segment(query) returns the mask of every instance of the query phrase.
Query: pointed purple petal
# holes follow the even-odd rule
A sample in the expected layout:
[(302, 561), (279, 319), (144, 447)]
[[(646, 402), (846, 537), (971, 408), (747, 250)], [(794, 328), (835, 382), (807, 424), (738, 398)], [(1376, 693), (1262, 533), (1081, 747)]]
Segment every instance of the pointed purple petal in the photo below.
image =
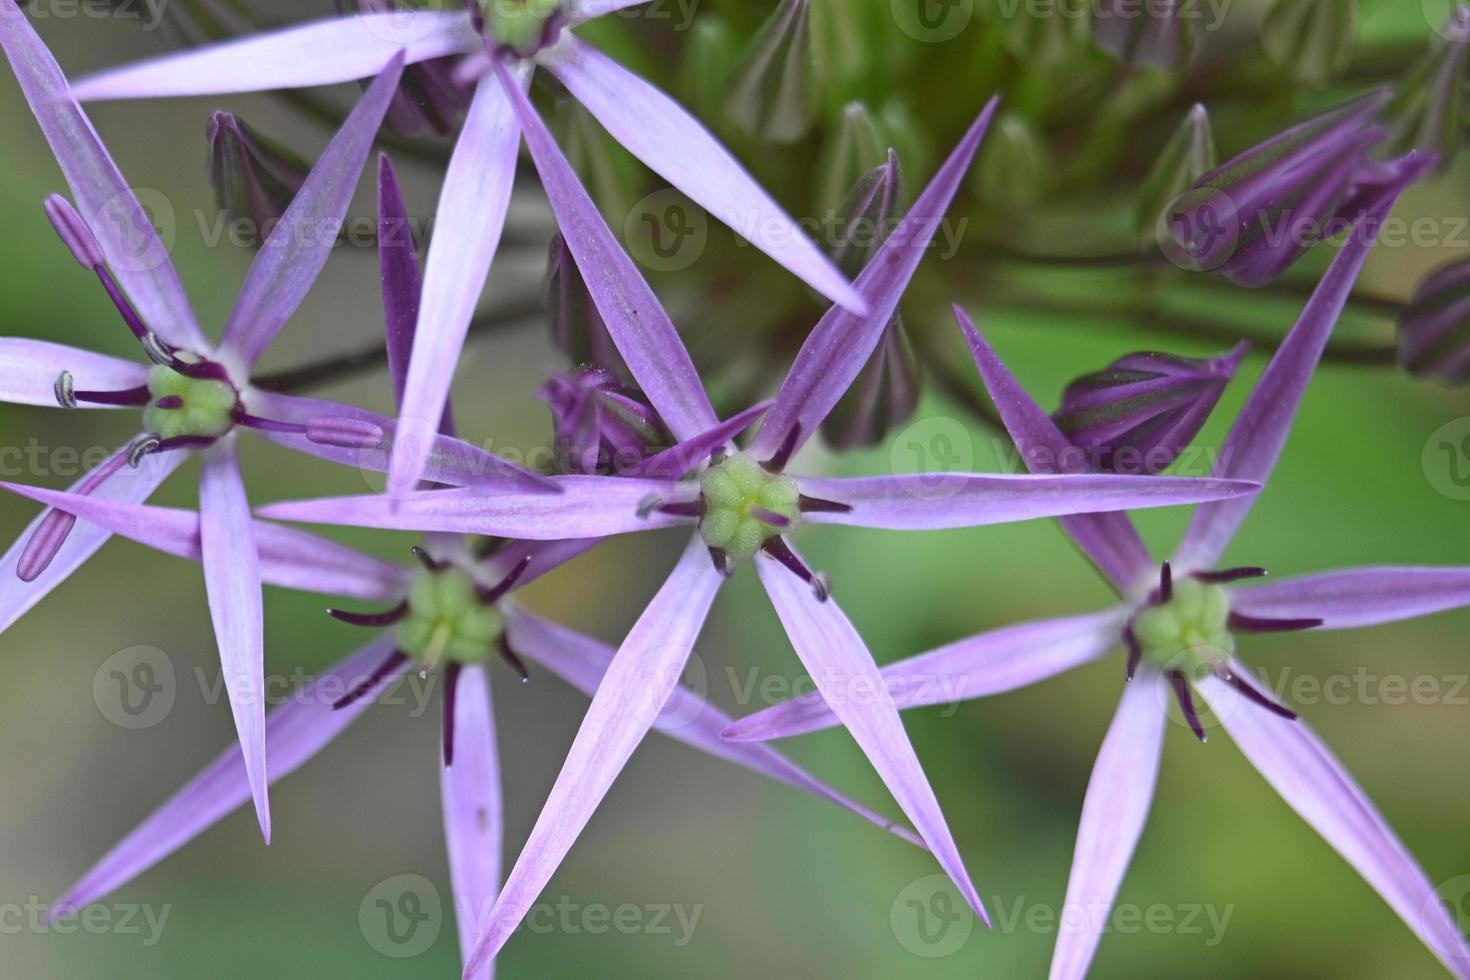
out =
[(569, 36), (543, 56), (543, 63), (623, 147), (701, 207), (829, 299), (861, 316), (868, 310), (868, 298), (859, 295), (825, 255), (701, 123), (661, 91), (574, 36)]
[[(455, 687), (453, 766), (441, 769), (441, 800), (461, 953), (466, 960), (470, 955), (476, 938), (486, 922), (500, 885), (503, 818), (499, 766), (488, 672), (480, 665), (466, 665)], [(473, 980), (491, 980), (491, 966), (488, 962)]]
[(643, 518), (639, 508), (651, 497), (675, 503), (680, 492), (689, 493), (673, 482), (625, 478), (568, 476), (556, 479), (564, 494), (489, 493), (473, 490), (445, 490), (416, 493), (396, 502), (380, 495), (285, 502), (263, 506), (258, 513), (271, 519), (387, 529), (466, 533), (544, 541), (578, 538), (598, 538), (690, 524), (690, 519), (653, 511)]
[[(6, 629), (66, 579), (104, 544), (113, 532), (84, 520), (75, 526), (45, 569), (31, 581), (23, 581), (17, 574), (19, 562), (32, 536), (46, 517), (44, 513), (33, 520), (0, 560), (0, 632)], [(134, 503), (146, 500), (159, 485), (188, 458), (189, 453), (175, 452), (148, 456), (137, 470), (124, 466), (88, 495), (88, 500), (124, 503)], [(120, 455), (125, 457), (129, 451), (125, 446), (101, 465), (105, 467)], [(91, 473), (72, 484), (73, 491), (86, 483)]]
[(739, 413), (707, 432), (671, 447), (643, 461), (618, 475), (632, 477), (679, 479), (707, 460), (711, 454), (727, 445), (738, 435), (752, 425), (770, 409), (771, 402), (765, 401)]
[[(389, 490), (396, 497), (413, 491), (422, 476), (434, 434), (438, 431), (465, 337), (503, 232), (516, 167), (520, 128), (500, 81), (489, 74), (480, 81), (443, 183), (427, 258), (424, 291), (400, 413), (399, 434), (394, 443)], [(513, 86), (523, 89), (529, 83), (530, 67), (522, 66), (514, 76)]]
[[(1456, 977), (1470, 977), (1470, 949), (1425, 874), (1377, 810), (1340, 763), (1305, 723), (1286, 719), (1238, 698), (1233, 689), (1217, 678), (1207, 677), (1199, 686), (1225, 728), (1246, 757), (1291, 807), (1355, 868)], [(1258, 688), (1262, 686), (1241, 666), (1232, 663), (1232, 670)]]
[[(997, 356), (962, 309), (953, 309), (990, 395), (1027, 468), (1036, 473), (1088, 473), (1084, 454), (1078, 452)], [(1154, 564), (1130, 519), (1124, 513), (1066, 518), (1060, 521), (1069, 535), (1121, 595), (1127, 595), (1154, 571)]]
[(946, 821), (870, 652), (835, 601), (818, 601), (809, 585), (774, 561), (757, 558), (759, 576), (798, 655), (825, 699), (850, 733), (966, 901), (983, 921), (989, 922), (982, 901), (971, 882)]
[(78, 80), (72, 88), (76, 98), (83, 101), (220, 94), (328, 85), (371, 77), (381, 73), (397, 53), (403, 51), (406, 65), (477, 49), (480, 41), (466, 13), (425, 11), (369, 14), (323, 20), (112, 69)]
[(114, 277), (121, 284), (145, 322), (167, 343), (199, 353), (209, 349), (167, 251), (142, 205), (116, 166), (85, 113), (67, 93), (69, 83), (28, 20), (25, 11), (13, 2), (0, 3), (0, 40), (23, 91), (72, 190), (79, 211), (103, 249)]
[(1349, 629), (1398, 621), (1470, 605), (1470, 567), (1381, 567), (1342, 570), (1231, 589), (1231, 611), (1258, 618), (1283, 620), (1323, 619), (1322, 629)]
[[(995, 695), (1026, 687), (1095, 660), (1117, 646), (1127, 613), (1121, 609), (1101, 613), (1026, 623), (974, 636), (884, 667), (880, 672), (896, 707), (901, 711), (920, 706), (947, 704)], [(841, 724), (818, 692), (779, 704), (736, 721), (722, 732), (724, 738), (736, 741), (763, 741), (813, 732)]]
[(315, 282), (337, 242), (337, 237), (384, 115), (397, 90), (403, 67), (401, 58), (394, 58), (367, 90), (309, 174), (299, 192), (254, 259), (222, 337), (221, 353), (238, 357), (246, 368), (252, 366), (299, 306)]
[[(107, 896), (175, 852), (252, 797), (239, 746), (231, 746), (109, 851), (52, 906), (58, 910), (80, 908)], [(335, 738), (374, 702), (366, 696), (339, 710), (333, 710), (333, 703), (377, 668), (392, 651), (392, 638), (385, 635), (325, 672), (272, 712), (266, 722), (266, 745), (273, 783), (296, 770)]]
[(1152, 802), (1161, 757), (1166, 718), (1155, 687), (1162, 679), (1147, 673), (1125, 686), (1122, 700), (1095, 762), (1084, 804), (1058, 938), (1048, 980), (1083, 980), (1109, 919), (1111, 908), (1140, 836)]
[(468, 977), (497, 954), (545, 886), (674, 691), (723, 578), (713, 567), (702, 541), (695, 536), (671, 576), (640, 617), (608, 667), (544, 807), (503, 888), (463, 976)]
[(267, 844), (271, 836), (264, 723), (263, 616), (259, 562), (253, 524), (233, 442), (228, 439), (203, 452), (200, 482), (200, 538), (206, 589), (226, 687), (262, 833)]
[[(769, 746), (733, 744), (720, 736), (732, 720), (690, 688), (680, 685), (652, 728), (718, 759), (723, 759), (837, 804), (871, 823), (917, 845), (924, 845), (911, 831), (830, 788)], [(611, 646), (516, 608), (508, 618), (508, 635), (513, 648), (589, 696), (594, 696), (615, 653)]]
[(799, 429), (793, 452), (815, 433), (862, 370), (881, 340), (916, 269), (945, 218), (948, 208), (983, 140), (999, 101), (992, 98), (938, 173), (877, 250), (854, 284), (869, 309), (863, 316), (835, 306), (822, 318), (804, 343), (778, 393), (776, 403), (753, 443), (753, 451), (765, 457), (787, 443), (792, 429)]
[(1043, 475), (954, 473), (916, 474), (881, 477), (845, 478), (797, 478), (804, 495), (849, 505), (850, 512), (815, 512), (805, 516), (809, 521), (898, 530), (930, 530), (978, 526), (1075, 514), (1121, 511), (1231, 498), (1254, 494), (1260, 486), (1242, 481), (1202, 478), (1124, 476), (1107, 474)]
[[(83, 390), (124, 390), (146, 383), (148, 370), (146, 365), (46, 341), (18, 338), (0, 338), (0, 402), (50, 407), (58, 407), (54, 386), (62, 371), (69, 371), (74, 377), (76, 388)], [(78, 408), (105, 408), (109, 406), (79, 401)]]
[[(645, 395), (678, 440), (692, 439), (716, 427), (719, 423), (698, 374), (668, 314), (609, 227), (524, 93), (510, 86), (511, 96), (527, 143), (567, 245), (572, 252), (594, 302), (629, 369)], [(504, 88), (508, 71), (496, 61), (495, 68)]]
[(396, 172), (387, 153), (379, 155), (379, 248), (388, 366), (396, 406), (401, 408), (408, 373), (422, 290), (417, 245)]

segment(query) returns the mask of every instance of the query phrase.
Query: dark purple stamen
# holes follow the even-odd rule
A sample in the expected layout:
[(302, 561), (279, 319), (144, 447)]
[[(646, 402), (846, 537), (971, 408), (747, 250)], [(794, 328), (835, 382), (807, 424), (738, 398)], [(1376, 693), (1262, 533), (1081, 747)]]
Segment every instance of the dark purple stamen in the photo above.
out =
[(217, 437), (209, 436), (197, 436), (187, 435), (158, 440), (149, 452), (154, 453), (160, 453), (183, 449), (195, 449), (206, 448), (218, 441)]
[(454, 756), (454, 726), (456, 693), (462, 666), (457, 662), (451, 661), (444, 670), (443, 739), (443, 757), (445, 769), (452, 767)]
[(1159, 603), (1167, 603), (1171, 601), (1173, 596), (1173, 583), (1172, 570), (1170, 562), (1166, 561), (1161, 566), (1159, 597)]
[(390, 610), (378, 613), (360, 613), (332, 608), (327, 609), (327, 614), (337, 620), (354, 626), (365, 627), (383, 627), (395, 624), (404, 618), (410, 609), (406, 599)]
[(1291, 721), (1297, 721), (1300, 717), (1294, 712), (1273, 700), (1232, 672), (1225, 676), (1225, 680), (1238, 690), (1247, 699), (1281, 717)]
[(1299, 631), (1313, 629), (1323, 625), (1324, 620), (1311, 618), (1289, 619), (1274, 619), (1248, 616), (1231, 611), (1228, 622), (1231, 629), (1239, 632), (1252, 633), (1270, 633)]
[(235, 423), (242, 426), (262, 431), (290, 434), (304, 434), (307, 428), (304, 424), (284, 422), (268, 419), (252, 415), (237, 407), (232, 414), (232, 418)]
[(762, 546), (763, 551), (811, 586), (815, 595), (819, 602), (826, 602), (831, 594), (830, 583), (824, 573), (813, 573), (791, 549), (780, 536), (773, 536), (765, 541)]
[(778, 513), (767, 508), (759, 506), (752, 506), (749, 510), (749, 516), (766, 525), (779, 528), (788, 528), (792, 526), (792, 521), (784, 515)]
[(178, 395), (170, 395), (159, 399), (154, 402), (154, 407), (163, 410), (175, 410), (183, 408), (185, 404), (183, 397)]
[[(28, 541), (16, 565), (17, 578), (26, 582), (34, 581), (49, 567), (75, 525), (77, 517), (66, 512), (49, 508)], [(127, 454), (119, 452), (115, 454), (89, 475), (73, 491), (82, 496), (90, 495), (129, 460)]]
[(679, 517), (696, 518), (703, 518), (705, 511), (705, 502), (702, 497), (692, 501), (660, 504), (654, 509), (660, 513)]
[(1209, 572), (1197, 572), (1192, 575), (1197, 580), (1210, 584), (1225, 584), (1245, 579), (1266, 577), (1268, 573), (1266, 569), (1259, 567), (1241, 567), (1225, 570)]
[(448, 567), (448, 563), (437, 561), (423, 548), (415, 545), (411, 550), (411, 554), (420, 562), (424, 569), (432, 574), (437, 574), (443, 571)]
[(168, 366), (177, 373), (185, 377), (196, 380), (207, 380), (218, 381), (234, 385), (228, 373), (222, 365), (209, 360), (187, 361), (175, 356)]
[(85, 390), (71, 392), (72, 398), (77, 402), (118, 406), (139, 407), (146, 405), (151, 397), (149, 389), (145, 384), (134, 388), (115, 391)]
[(1133, 630), (1131, 621), (1124, 629), (1122, 636), (1128, 651), (1128, 659), (1126, 669), (1126, 679), (1130, 681), (1135, 677), (1137, 669), (1142, 657), (1142, 651)]
[(502, 632), (497, 641), (497, 649), (502, 658), (520, 677), (523, 683), (528, 682), (530, 677), (529, 670), (520, 656), (513, 650), (506, 634)]
[(332, 705), (334, 711), (350, 706), (363, 698), (372, 691), (388, 676), (408, 661), (408, 656), (401, 651), (394, 650), (389, 657), (370, 673), (365, 679)]
[(150, 335), (149, 329), (136, 312), (118, 285), (105, 265), (97, 265), (93, 269), (116, 308), (136, 338), (142, 341)]
[(720, 548), (710, 547), (708, 551), (715, 568), (720, 575), (729, 578), (733, 573), (733, 569), (731, 568), (728, 556), (725, 550)]
[(533, 556), (527, 554), (506, 576), (500, 583), (491, 588), (477, 588), (477, 594), (483, 604), (493, 605), (511, 591), (522, 577), (531, 563)]
[(812, 497), (802, 494), (799, 498), (798, 504), (800, 512), (804, 513), (852, 513), (852, 506), (838, 502)]
[(1177, 671), (1172, 671), (1167, 675), (1173, 688), (1181, 710), (1192, 731), (1202, 743), (1207, 741), (1207, 737), (1196, 711), (1191, 692), (1189, 682), (1184, 673)]
[(801, 428), (799, 424), (793, 424), (775, 453), (771, 458), (762, 464), (763, 468), (772, 473), (780, 473), (784, 471), (796, 449), (801, 433)]

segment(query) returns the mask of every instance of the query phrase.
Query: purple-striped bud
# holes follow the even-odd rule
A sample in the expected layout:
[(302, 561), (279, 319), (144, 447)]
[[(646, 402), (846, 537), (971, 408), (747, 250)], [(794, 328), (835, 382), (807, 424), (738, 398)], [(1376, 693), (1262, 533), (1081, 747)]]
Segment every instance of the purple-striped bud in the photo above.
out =
[(559, 233), (552, 240), (544, 292), (546, 311), (553, 345), (575, 364), (593, 364), (608, 369), (619, 377), (630, 377), (622, 358), (593, 300), (573, 256)]
[(804, 137), (810, 128), (815, 111), (810, 40), (810, 13), (808, 0), (781, 0), (780, 4), (762, 26), (743, 55), (726, 102), (726, 111), (745, 134), (753, 139), (774, 143), (793, 143)]
[(1445, 385), (1461, 385), (1470, 380), (1470, 259), (1462, 259), (1434, 272), (1422, 282), (1398, 320), (1399, 362), (1406, 371), (1416, 377), (1436, 380)]
[(380, 447), (384, 444), (385, 433), (382, 427), (370, 421), (343, 416), (322, 416), (309, 419), (305, 424), (305, 434), (312, 443), (348, 449), (371, 449)]
[(58, 235), (79, 263), (86, 269), (93, 270), (106, 264), (106, 259), (100, 244), (88, 225), (68, 199), (54, 193), (45, 200), (44, 209)]
[(1200, 178), (1192, 187), (1173, 201), (1160, 217), (1160, 245), (1170, 261), (1191, 270), (1218, 272), (1245, 286), (1262, 285), (1277, 277), (1314, 245), (1356, 219), (1354, 191), (1360, 181), (1377, 179), (1377, 169), (1367, 164), (1367, 153), (1386, 135), (1373, 118), (1385, 101), (1384, 93), (1375, 93), (1344, 105), (1290, 129), (1249, 150)]
[(1355, 36), (1356, 8), (1354, 0), (1279, 0), (1267, 14), (1262, 27), (1262, 45), (1268, 56), (1293, 80), (1320, 87), (1326, 85), (1345, 70), (1351, 58)]
[[(920, 372), (900, 315), (896, 311), (886, 328), (879, 345), (821, 427), (823, 438), (836, 450), (876, 445), (894, 428), (903, 424), (912, 414), (919, 398)], [(887, 162), (863, 175), (838, 210), (840, 221), (830, 257), (847, 276), (855, 278), (902, 218), (908, 205), (898, 156), (890, 150)]]
[[(399, 91), (390, 105), (386, 118), (386, 126), (398, 136), (410, 137), (430, 130), (444, 136), (453, 131), (459, 118), (468, 107), (471, 93), (454, 79), (455, 58), (441, 58), (410, 65), (404, 69), (399, 86)], [(396, 13), (432, 9), (434, 5), (416, 0), (333, 0), (340, 15), (360, 13)]]
[(1173, 69), (1182, 66), (1192, 54), (1195, 46), (1195, 33), (1192, 18), (1198, 15), (1196, 5), (1183, 0), (1097, 0), (1092, 15), (1092, 37), (1097, 47), (1111, 55), (1124, 65), (1133, 68)]
[(265, 136), (232, 113), (219, 111), (212, 116), (209, 127), (210, 160), (209, 171), (219, 207), (230, 220), (249, 222), (258, 243), (263, 243), (296, 196), (311, 169), (309, 163), (289, 149)]
[(1129, 475), (1157, 475), (1169, 466), (1200, 431), (1233, 376), (1246, 349), (1243, 344), (1224, 356), (1202, 359), (1153, 352), (1137, 353), (1121, 358), (1102, 371), (1079, 378), (1065, 389), (1060, 409), (1053, 416), (1058, 427), (1072, 443), (1085, 451), (1094, 469)]
[(551, 408), (554, 430), (554, 458), (559, 473), (614, 475), (625, 472), (673, 443), (657, 412), (637, 392), (623, 385), (609, 369), (587, 364), (568, 373), (555, 373), (537, 394)]
[(1391, 144), (1398, 153), (1413, 150), (1438, 153), (1440, 171), (1448, 169), (1465, 139), (1466, 129), (1464, 94), (1470, 79), (1470, 6), (1461, 3), (1452, 13), (1425, 57), (1394, 90), (1393, 97), (1382, 115), (1390, 130)]

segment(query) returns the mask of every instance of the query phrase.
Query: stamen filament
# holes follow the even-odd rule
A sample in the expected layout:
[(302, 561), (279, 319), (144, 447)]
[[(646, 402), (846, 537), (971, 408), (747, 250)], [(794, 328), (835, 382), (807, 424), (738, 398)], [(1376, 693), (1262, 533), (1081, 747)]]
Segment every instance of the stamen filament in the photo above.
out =
[(784, 471), (794, 453), (802, 431), (800, 424), (793, 424), (775, 453), (770, 459), (760, 465), (770, 473), (780, 473)]
[(399, 650), (395, 650), (360, 683), (332, 705), (334, 711), (343, 709), (355, 703), (377, 688), (384, 679), (408, 661), (408, 656)]
[(505, 577), (499, 584), (490, 588), (478, 588), (477, 593), (481, 601), (487, 605), (493, 605), (511, 591), (523, 576), (533, 559), (533, 555), (526, 555)]
[(454, 726), (457, 688), (461, 672), (461, 665), (457, 662), (450, 662), (444, 671), (443, 734), (443, 761), (446, 769), (452, 767), (454, 756)]
[(1185, 675), (1179, 671), (1171, 671), (1167, 676), (1175, 692), (1181, 711), (1194, 734), (1203, 743), (1208, 741), (1207, 736), (1198, 716), (1192, 697), (1189, 682)]
[(502, 632), (497, 641), (497, 649), (502, 658), (520, 677), (523, 683), (528, 682), (530, 677), (529, 671), (523, 660), (512, 648), (506, 633)]
[(803, 513), (851, 513), (853, 509), (851, 505), (809, 496), (802, 494), (798, 500), (799, 511)]
[(1312, 629), (1322, 626), (1325, 620), (1311, 618), (1289, 619), (1274, 619), (1249, 616), (1231, 611), (1229, 618), (1229, 625), (1232, 630), (1249, 633), (1271, 633), (1300, 631)]
[(767, 555), (776, 560), (812, 587), (814, 594), (819, 602), (826, 602), (830, 597), (831, 591), (830, 582), (824, 573), (813, 573), (791, 549), (780, 536), (773, 536), (764, 542), (762, 549)]
[(327, 609), (327, 614), (340, 622), (359, 627), (384, 627), (395, 624), (404, 618), (409, 610), (408, 600), (404, 600), (390, 610), (378, 613), (360, 613), (332, 608)]
[(1266, 577), (1268, 573), (1265, 568), (1257, 567), (1241, 567), (1209, 572), (1197, 572), (1192, 576), (1200, 581), (1211, 584), (1226, 584), (1240, 580)]

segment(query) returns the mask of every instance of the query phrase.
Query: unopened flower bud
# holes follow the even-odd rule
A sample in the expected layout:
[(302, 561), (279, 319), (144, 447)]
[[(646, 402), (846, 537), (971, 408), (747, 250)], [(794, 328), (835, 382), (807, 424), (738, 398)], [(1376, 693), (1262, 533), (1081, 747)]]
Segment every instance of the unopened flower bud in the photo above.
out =
[(1016, 210), (1034, 205), (1046, 195), (1050, 180), (1050, 163), (1047, 148), (1032, 126), (1019, 116), (1006, 113), (998, 119), (988, 135), (976, 165), (974, 185), (982, 202), (993, 208)]
[(1462, 259), (1431, 273), (1419, 286), (1398, 320), (1399, 362), (1406, 371), (1415, 377), (1433, 379), (1447, 385), (1461, 385), (1470, 380), (1470, 260)]
[(799, 141), (810, 129), (814, 112), (814, 99), (809, 28), (809, 0), (783, 0), (762, 26), (744, 53), (726, 104), (726, 111), (745, 134), (753, 139), (775, 143), (789, 143)]
[(242, 220), (250, 223), (262, 243), (291, 204), (310, 170), (309, 164), (295, 153), (264, 136), (233, 113), (216, 112), (211, 119), (209, 130), (210, 155), (209, 172), (219, 206), (231, 221)]
[(557, 373), (539, 390), (538, 395), (551, 408), (554, 428), (554, 455), (558, 471), (563, 473), (614, 475), (628, 470), (671, 444), (672, 440), (654, 409), (636, 392), (620, 383), (614, 374), (605, 368), (588, 365), (567, 373)]
[[(398, 92), (390, 104), (384, 124), (396, 135), (408, 137), (431, 131), (444, 135), (452, 132), (460, 116), (467, 110), (471, 96), (470, 89), (459, 84), (454, 77), (455, 58), (439, 58), (406, 66), (402, 74)], [(339, 14), (359, 13), (363, 14), (402, 13), (433, 8), (422, 0), (333, 0)]]
[(545, 305), (553, 344), (574, 364), (592, 364), (608, 369), (618, 376), (627, 377), (628, 373), (621, 356), (592, 298), (575, 260), (561, 235), (552, 240), (545, 289)]
[(1294, 80), (1316, 86), (1324, 86), (1346, 69), (1353, 50), (1356, 13), (1355, 0), (1279, 0), (1266, 16), (1262, 29), (1262, 44), (1268, 56)]
[(1095, 44), (1123, 64), (1133, 68), (1175, 69), (1183, 65), (1193, 53), (1195, 43), (1193, 17), (1195, 12), (1188, 0), (1152, 0), (1144, 4), (1135, 0), (1096, 0), (1092, 18), (1092, 36)]
[(1440, 171), (1448, 170), (1465, 138), (1464, 94), (1470, 79), (1470, 6), (1460, 3), (1452, 13), (1425, 57), (1395, 89), (1393, 97), (1383, 112), (1383, 118), (1390, 130), (1391, 145), (1398, 153), (1413, 150), (1438, 153)]
[(1135, 207), (1135, 226), (1141, 247), (1147, 250), (1156, 245), (1160, 219), (1166, 208), (1200, 178), (1217, 166), (1216, 150), (1210, 121), (1205, 106), (1196, 104), (1186, 116), (1146, 176)]

